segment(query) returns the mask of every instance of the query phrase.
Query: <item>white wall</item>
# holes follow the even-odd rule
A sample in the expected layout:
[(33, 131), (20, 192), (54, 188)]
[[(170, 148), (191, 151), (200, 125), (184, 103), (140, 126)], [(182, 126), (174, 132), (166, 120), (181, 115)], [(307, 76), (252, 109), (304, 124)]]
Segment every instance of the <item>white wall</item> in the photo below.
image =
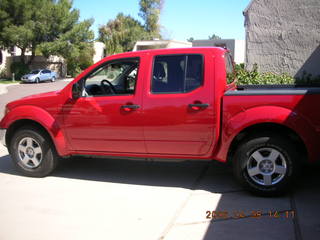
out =
[(235, 62), (235, 63), (239, 64), (240, 63), (244, 63), (245, 59), (245, 42), (244, 40), (226, 39), (216, 39), (214, 40), (195, 40), (192, 42), (192, 46), (195, 47), (203, 47), (208, 46), (215, 47), (213, 46), (220, 47), (223, 45), (229, 50)]
[(234, 54), (235, 52), (234, 59), (235, 63), (239, 64), (240, 63), (244, 63), (245, 61), (245, 40), (235, 40), (235, 47)]
[(101, 42), (94, 42), (94, 50), (95, 52), (93, 58), (93, 62), (95, 63), (99, 61), (105, 57), (105, 44)]
[(167, 48), (185, 48), (192, 47), (192, 43), (191, 42), (187, 42), (173, 41), (169, 41)]
[(150, 49), (169, 48), (181, 48), (192, 47), (192, 43), (188, 42), (179, 41), (171, 40), (152, 40), (150, 41), (137, 41), (132, 51), (135, 51), (143, 49)]

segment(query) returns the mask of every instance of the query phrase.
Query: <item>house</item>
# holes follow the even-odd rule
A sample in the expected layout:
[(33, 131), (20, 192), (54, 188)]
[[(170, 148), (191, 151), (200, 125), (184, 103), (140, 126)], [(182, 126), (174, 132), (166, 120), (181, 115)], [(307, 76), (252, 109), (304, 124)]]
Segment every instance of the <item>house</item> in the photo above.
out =
[(236, 64), (244, 63), (245, 59), (245, 41), (243, 40), (229, 39), (215, 39), (213, 40), (195, 40), (192, 42), (192, 46), (195, 47), (206, 46), (210, 46), (221, 47), (229, 49), (232, 56)]
[(133, 49), (133, 51), (145, 50), (150, 49), (169, 48), (179, 48), (192, 47), (192, 43), (188, 42), (172, 40), (152, 40), (148, 41), (137, 41)]
[(320, 0), (252, 0), (244, 11), (246, 38), (246, 67), (251, 70), (254, 64), (258, 64), (258, 70), (262, 72), (288, 73), (295, 77), (302, 77), (305, 73), (310, 74), (314, 77), (320, 76), (320, 69), (319, 65), (320, 59)]
[[(13, 47), (9, 49), (1, 49), (0, 47), (0, 78), (5, 77), (7, 77), (8, 74), (6, 73), (9, 71), (11, 63), (11, 57), (14, 56), (21, 55), (21, 50), (17, 47)], [(31, 52), (26, 52), (26, 55), (31, 55)]]
[[(65, 77), (67, 73), (67, 68), (65, 60), (61, 57), (55, 56), (51, 56), (48, 58), (41, 56), (36, 56), (30, 66), (29, 65), (30, 69), (47, 68), (57, 72), (60, 77)], [(11, 78), (12, 76), (10, 69), (12, 62), (16, 62), (20, 61), (21, 50), (17, 47), (14, 47), (9, 50), (0, 49), (0, 78)], [(101, 42), (95, 42), (93, 44), (95, 52), (93, 56), (93, 62), (95, 63), (105, 57), (105, 44)], [(24, 54), (26, 55), (26, 60), (28, 60), (32, 52), (28, 51)]]

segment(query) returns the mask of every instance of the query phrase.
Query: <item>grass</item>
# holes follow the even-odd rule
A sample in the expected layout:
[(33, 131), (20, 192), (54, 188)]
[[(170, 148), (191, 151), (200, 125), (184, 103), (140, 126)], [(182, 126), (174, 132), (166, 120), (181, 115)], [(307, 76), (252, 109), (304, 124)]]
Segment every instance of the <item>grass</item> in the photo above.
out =
[(11, 84), (21, 82), (19, 81), (14, 81), (6, 79), (0, 79), (0, 84)]

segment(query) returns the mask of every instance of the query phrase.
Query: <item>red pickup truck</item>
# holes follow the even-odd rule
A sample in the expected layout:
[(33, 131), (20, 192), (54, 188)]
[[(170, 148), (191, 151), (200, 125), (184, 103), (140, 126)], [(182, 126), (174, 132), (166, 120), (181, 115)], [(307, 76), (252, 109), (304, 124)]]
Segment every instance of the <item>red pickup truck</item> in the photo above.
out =
[(278, 194), (286, 190), (294, 179), (302, 162), (315, 162), (319, 156), (320, 111), (316, 110), (316, 104), (320, 102), (320, 89), (289, 87), (285, 88), (236, 86), (234, 79), (233, 62), (227, 50), (220, 48), (188, 48), (186, 49), (166, 49), (131, 52), (107, 57), (84, 71), (62, 90), (30, 96), (7, 104), (4, 117), (0, 123), (1, 133), (4, 143), (8, 148), (15, 166), (25, 175), (36, 177), (46, 176), (54, 170), (60, 157), (66, 157), (78, 155), (93, 156), (112, 156), (150, 158), (215, 160), (232, 163), (235, 176), (245, 187), (254, 192), (266, 195)]

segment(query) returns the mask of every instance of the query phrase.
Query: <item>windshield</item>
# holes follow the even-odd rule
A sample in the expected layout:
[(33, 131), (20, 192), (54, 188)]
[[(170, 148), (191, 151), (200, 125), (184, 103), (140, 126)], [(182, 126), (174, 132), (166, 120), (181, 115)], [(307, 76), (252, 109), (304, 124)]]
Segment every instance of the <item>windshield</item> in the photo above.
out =
[(34, 70), (29, 73), (31, 74), (38, 74), (39, 72), (39, 70)]

